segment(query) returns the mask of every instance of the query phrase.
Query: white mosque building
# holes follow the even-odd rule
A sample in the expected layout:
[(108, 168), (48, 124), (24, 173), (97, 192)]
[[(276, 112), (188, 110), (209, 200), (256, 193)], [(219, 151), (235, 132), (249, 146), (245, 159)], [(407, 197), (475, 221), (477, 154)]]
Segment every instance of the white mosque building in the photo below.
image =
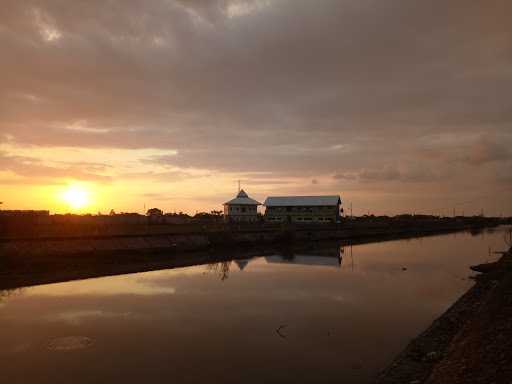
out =
[(262, 204), (249, 197), (246, 192), (242, 189), (240, 190), (235, 198), (225, 203), (224, 204), (224, 216), (227, 221), (249, 222), (258, 221), (257, 211), (257, 207)]

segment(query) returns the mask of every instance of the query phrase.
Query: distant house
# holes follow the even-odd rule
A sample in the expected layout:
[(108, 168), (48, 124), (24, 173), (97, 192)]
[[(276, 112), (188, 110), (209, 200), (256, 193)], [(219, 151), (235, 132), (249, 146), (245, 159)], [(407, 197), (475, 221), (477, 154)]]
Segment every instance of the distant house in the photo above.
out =
[(268, 197), (264, 204), (266, 208), (265, 215), (265, 220), (271, 222), (317, 223), (334, 223), (339, 221), (342, 212), (341, 205), (341, 198), (337, 195), (331, 196), (294, 196)]
[(245, 222), (257, 221), (258, 218), (257, 213), (257, 207), (262, 204), (249, 197), (244, 190), (240, 190), (236, 197), (228, 202), (224, 203), (224, 218), (228, 221), (247, 221)]

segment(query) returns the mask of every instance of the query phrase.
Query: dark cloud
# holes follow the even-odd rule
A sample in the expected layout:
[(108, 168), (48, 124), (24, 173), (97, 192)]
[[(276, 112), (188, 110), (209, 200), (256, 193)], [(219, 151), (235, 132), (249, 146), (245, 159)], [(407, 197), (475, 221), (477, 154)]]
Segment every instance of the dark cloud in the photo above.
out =
[(475, 141), (469, 148), (462, 160), (476, 166), (492, 162), (503, 161), (512, 159), (512, 150), (509, 144), (511, 143), (499, 142), (495, 137), (482, 136)]
[(432, 182), (441, 180), (441, 175), (426, 167), (419, 165), (409, 165), (404, 166), (400, 169), (394, 166), (388, 166), (370, 169), (363, 169), (353, 172), (345, 172), (334, 174), (334, 179), (345, 181), (378, 182), (393, 182), (397, 181), (404, 182)]
[(431, 138), (430, 142), (419, 144), (417, 149), (419, 157), (423, 160), (430, 163), (437, 162), (443, 163), (445, 167), (451, 164), (457, 163), (474, 167), (479, 167), (491, 163), (498, 163), (507, 161), (512, 159), (512, 135), (505, 131), (501, 134), (489, 133), (485, 133), (467, 136), (450, 134), (450, 137), (445, 137)]
[[(4, 130), (22, 141), (51, 144), (134, 147), (138, 146), (197, 147), (213, 144), (226, 148), (233, 143), (246, 148), (245, 138), (264, 144), (276, 142), (303, 143), (297, 132), (326, 132), (327, 139), (352, 139), (354, 134), (383, 129), (391, 133), (394, 127), (415, 124), (414, 134), (441, 124), (477, 124), (510, 121), (511, 107), (507, 100), (510, 56), (510, 29), (505, 15), (510, 8), (508, 2), (489, 2), (437, 1), (419, 4), (396, 0), (388, 2), (306, 1), (233, 2), (227, 1), (158, 1), (143, 5), (135, 1), (87, 2), (68, 6), (59, 1), (21, 1), (8, 1), (0, 35), (5, 55), (1, 69), (7, 75), (2, 88)], [(64, 128), (84, 119), (93, 128), (107, 130), (102, 133), (71, 130)], [(253, 14), (229, 18), (227, 12), (230, 6), (246, 4)], [(26, 116), (21, 122), (19, 111)]]

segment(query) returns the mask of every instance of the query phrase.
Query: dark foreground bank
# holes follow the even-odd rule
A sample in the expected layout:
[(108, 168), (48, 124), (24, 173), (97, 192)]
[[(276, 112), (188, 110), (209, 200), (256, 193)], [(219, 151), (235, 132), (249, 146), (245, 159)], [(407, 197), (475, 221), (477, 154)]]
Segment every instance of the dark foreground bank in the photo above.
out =
[(510, 384), (512, 380), (512, 247), (498, 262), (476, 266), (471, 269), (482, 273), (475, 278), (475, 285), (452, 306), (423, 333), (411, 342), (407, 347), (381, 375), (377, 380), (378, 384), (399, 383), (431, 384), (438, 383), (503, 383)]

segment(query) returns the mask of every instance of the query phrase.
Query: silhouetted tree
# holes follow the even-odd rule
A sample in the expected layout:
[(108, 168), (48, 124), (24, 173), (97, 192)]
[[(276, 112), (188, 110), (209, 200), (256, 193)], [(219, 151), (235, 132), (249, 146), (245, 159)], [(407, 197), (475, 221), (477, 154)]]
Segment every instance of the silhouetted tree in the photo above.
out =
[(146, 214), (148, 216), (154, 217), (155, 216), (163, 216), (163, 211), (160, 209), (156, 208), (152, 208), (148, 210)]
[(209, 212), (199, 212), (194, 215), (194, 219), (195, 219), (203, 221), (214, 221), (216, 222), (222, 220), (223, 215), (222, 211), (219, 211), (213, 210), (208, 213)]

